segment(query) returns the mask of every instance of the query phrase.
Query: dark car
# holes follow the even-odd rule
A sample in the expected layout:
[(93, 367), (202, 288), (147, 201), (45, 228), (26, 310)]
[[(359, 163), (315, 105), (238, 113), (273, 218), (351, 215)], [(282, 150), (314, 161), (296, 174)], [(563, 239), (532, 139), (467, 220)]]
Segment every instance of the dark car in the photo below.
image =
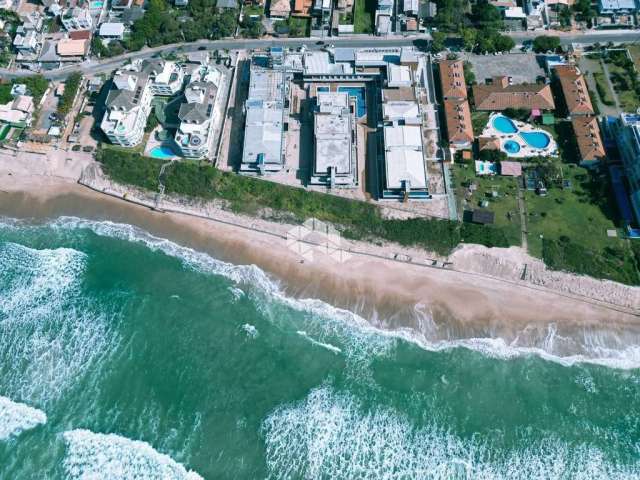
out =
[(203, 46), (201, 46), (197, 48), (199, 49), (197, 50), (202, 51), (207, 50), (207, 47)]
[(326, 43), (323, 41), (318, 41), (317, 40), (316, 45), (323, 45)]

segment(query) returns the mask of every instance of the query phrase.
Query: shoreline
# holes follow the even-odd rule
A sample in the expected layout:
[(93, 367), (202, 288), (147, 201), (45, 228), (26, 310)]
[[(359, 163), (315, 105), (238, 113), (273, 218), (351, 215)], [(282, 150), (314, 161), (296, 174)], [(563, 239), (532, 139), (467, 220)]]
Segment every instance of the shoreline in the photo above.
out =
[[(350, 250), (351, 257), (342, 264), (316, 252), (314, 261), (304, 260), (287, 245), (287, 225), (225, 213), (238, 222), (234, 225), (224, 219), (208, 220), (191, 214), (153, 211), (149, 206), (135, 205), (135, 198), (122, 199), (78, 185), (71, 177), (3, 172), (0, 164), (0, 216), (35, 219), (40, 222), (62, 216), (72, 216), (100, 221), (105, 220), (133, 225), (152, 234), (209, 254), (219, 259), (235, 264), (254, 264), (276, 279), (286, 294), (298, 298), (315, 298), (363, 317), (373, 326), (389, 331), (408, 330), (428, 341), (439, 341), (501, 338), (509, 345), (535, 348), (548, 343), (549, 338), (589, 336), (606, 339), (607, 347), (621, 348), (637, 343), (640, 338), (640, 315), (636, 308), (624, 307), (533, 284), (526, 284), (474, 271), (461, 271), (413, 263), (369, 252)], [(585, 347), (572, 342), (553, 347), (566, 354), (582, 354)], [(258, 232), (264, 222), (269, 227), (268, 232)], [(638, 290), (630, 286), (632, 299)], [(404, 249), (414, 256), (418, 250)], [(461, 256), (457, 250), (451, 257)], [(412, 256), (413, 262), (421, 258)]]

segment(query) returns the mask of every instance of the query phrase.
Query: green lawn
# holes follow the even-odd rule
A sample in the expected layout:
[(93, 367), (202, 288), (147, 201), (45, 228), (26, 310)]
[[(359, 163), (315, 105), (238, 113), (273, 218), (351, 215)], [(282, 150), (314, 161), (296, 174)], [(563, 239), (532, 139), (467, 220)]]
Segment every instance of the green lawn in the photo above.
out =
[(593, 72), (593, 76), (596, 83), (596, 89), (602, 103), (610, 106), (614, 105), (614, 101), (613, 96), (605, 77), (603, 72), (602, 71), (598, 72)]
[(628, 45), (627, 47), (634, 61), (636, 67), (640, 72), (640, 45), (636, 44), (631, 44), (633, 45)]
[(310, 32), (310, 19), (306, 18), (296, 17), (291, 17), (288, 19), (289, 33), (289, 37), (308, 37)]
[(373, 33), (375, 28), (374, 22), (375, 12), (377, 4), (376, 0), (356, 0), (354, 7), (354, 33)]
[(490, 116), (490, 112), (482, 111), (474, 111), (471, 116), (472, 120), (473, 131), (475, 136), (479, 136), (487, 125)]
[[(495, 213), (495, 225), (502, 229), (510, 244), (515, 245), (521, 245), (521, 235), (520, 220), (517, 202), (517, 180), (511, 177), (491, 176), (481, 177), (475, 175), (474, 163), (455, 165), (452, 171), (458, 210), (460, 211), (478, 208), (481, 201), (486, 200), (490, 203), (487, 209)], [(471, 183), (476, 183), (477, 189), (465, 200), (465, 196), (468, 192), (467, 186)], [(492, 191), (498, 192), (498, 197), (493, 197)]]
[(633, 89), (632, 79), (629, 78), (629, 72), (612, 61), (607, 61), (607, 64), (613, 85), (618, 95), (620, 106), (623, 110), (628, 112), (635, 111), (640, 107), (640, 98)]
[(244, 15), (249, 17), (254, 16), (261, 16), (264, 12), (264, 7), (257, 5), (248, 5), (243, 8)]
[(609, 246), (623, 246), (624, 242), (620, 239), (607, 237), (607, 229), (617, 229), (614, 220), (616, 215), (609, 189), (609, 179), (592, 178), (588, 170), (578, 166), (563, 164), (563, 177), (572, 183), (572, 189), (549, 188), (547, 196), (542, 197), (528, 190), (525, 195), (528, 214), (528, 239), (530, 253), (542, 258), (542, 238), (555, 239), (565, 236), (588, 248), (599, 251)]

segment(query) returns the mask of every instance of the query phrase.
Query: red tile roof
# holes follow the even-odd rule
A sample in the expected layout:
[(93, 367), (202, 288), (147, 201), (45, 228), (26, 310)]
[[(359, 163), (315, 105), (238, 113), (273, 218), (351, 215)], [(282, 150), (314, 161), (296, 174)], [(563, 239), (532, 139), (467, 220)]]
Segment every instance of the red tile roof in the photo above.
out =
[(450, 144), (462, 146), (469, 146), (473, 141), (473, 129), (471, 120), (471, 116), (469, 104), (466, 99), (460, 100), (448, 99), (444, 101), (444, 107), (448, 139)]
[(80, 31), (73, 31), (69, 33), (69, 38), (73, 40), (87, 40), (91, 38), (91, 31), (87, 30), (82, 30)]
[(525, 84), (509, 85), (507, 77), (496, 77), (491, 84), (474, 85), (473, 90), (476, 110), (500, 111), (504, 110), (508, 108), (553, 110), (555, 106), (550, 86), (546, 84)]
[(563, 65), (555, 67), (555, 74), (560, 83), (567, 108), (570, 115), (591, 115), (595, 114), (589, 94), (587, 85), (584, 77), (574, 65)]
[(444, 99), (451, 98), (463, 99), (467, 97), (466, 82), (465, 84), (463, 62), (459, 60), (445, 60), (440, 62), (439, 63), (439, 73), (442, 90), (442, 95)]
[(586, 116), (572, 118), (572, 124), (578, 148), (582, 161), (598, 161), (606, 157), (606, 153), (602, 141), (599, 126), (596, 117)]

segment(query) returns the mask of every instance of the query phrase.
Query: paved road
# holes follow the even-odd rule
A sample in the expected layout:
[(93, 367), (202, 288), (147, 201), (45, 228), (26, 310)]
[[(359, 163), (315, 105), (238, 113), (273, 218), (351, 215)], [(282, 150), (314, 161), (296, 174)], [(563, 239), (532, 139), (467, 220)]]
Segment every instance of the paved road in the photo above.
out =
[[(126, 60), (148, 58), (160, 53), (196, 51), (200, 49), (214, 50), (219, 49), (247, 49), (266, 48), (274, 46), (281, 46), (293, 48), (298, 48), (304, 45), (311, 49), (321, 49), (322, 45), (316, 45), (319, 39), (311, 38), (299, 38), (295, 39), (231, 40), (202, 40), (191, 43), (172, 44), (151, 48), (146, 48), (140, 51), (128, 53), (117, 57), (100, 61), (91, 60), (60, 69), (47, 72), (42, 72), (45, 77), (55, 80), (64, 78), (72, 72), (80, 70), (84, 73), (96, 74), (111, 71), (123, 64)], [(426, 36), (398, 37), (387, 38), (383, 37), (340, 38), (325, 39), (325, 43), (341, 47), (361, 48), (375, 46), (379, 47), (412, 45), (415, 40), (426, 40), (431, 37)], [(12, 78), (32, 75), (33, 72), (25, 70), (15, 70), (0, 69), (0, 75), (4, 78)]]
[[(196, 42), (166, 45), (158, 47), (149, 48), (101, 61), (90, 60), (61, 69), (43, 73), (47, 78), (55, 80), (64, 78), (72, 72), (78, 70), (86, 74), (95, 74), (109, 72), (120, 66), (127, 60), (149, 58), (158, 53), (181, 52), (195, 51), (201, 48), (212, 49), (246, 49), (265, 48), (273, 46), (282, 46), (296, 48), (305, 45), (310, 48), (322, 48), (315, 43), (319, 40), (315, 38), (296, 39), (265, 39), (241, 40), (237, 39), (223, 40), (201, 40)], [(562, 45), (568, 45), (575, 42), (587, 44), (602, 43), (640, 42), (640, 30), (617, 30), (613, 31), (597, 31), (585, 33), (570, 33), (546, 32), (550, 34), (559, 34)], [(326, 43), (336, 46), (358, 48), (377, 46), (396, 46), (411, 45), (418, 41), (422, 41), (430, 39), (429, 35), (406, 37), (377, 37), (373, 36), (345, 38), (325, 38)], [(0, 69), (0, 78), (13, 78), (32, 75), (34, 73), (26, 70), (16, 70)], [(540, 35), (540, 32), (510, 32), (509, 34), (517, 44)]]

